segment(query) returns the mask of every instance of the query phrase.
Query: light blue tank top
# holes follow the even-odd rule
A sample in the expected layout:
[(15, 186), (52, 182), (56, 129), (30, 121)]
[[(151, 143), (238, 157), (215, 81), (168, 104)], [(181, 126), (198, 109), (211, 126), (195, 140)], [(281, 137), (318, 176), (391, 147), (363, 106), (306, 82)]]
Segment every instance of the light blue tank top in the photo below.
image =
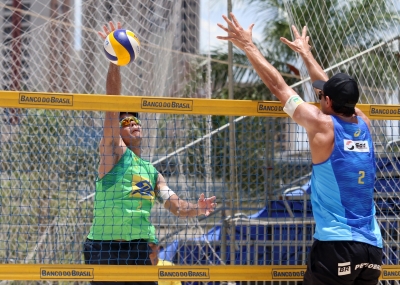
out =
[(331, 116), (334, 126), (334, 147), (331, 155), (325, 162), (313, 165), (311, 184), (312, 193), (311, 199), (316, 227), (314, 238), (323, 241), (356, 241), (370, 244), (382, 248), (382, 238), (378, 224), (375, 217), (375, 206), (373, 200), (375, 173), (375, 159), (372, 139), (367, 124), (358, 116), (358, 124), (346, 122), (335, 116)]

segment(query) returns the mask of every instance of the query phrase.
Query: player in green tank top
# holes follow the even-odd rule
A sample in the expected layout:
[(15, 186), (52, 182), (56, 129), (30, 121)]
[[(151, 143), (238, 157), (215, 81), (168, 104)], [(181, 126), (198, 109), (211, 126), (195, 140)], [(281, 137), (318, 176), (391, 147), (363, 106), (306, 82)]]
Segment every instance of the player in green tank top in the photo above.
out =
[[(164, 200), (164, 207), (178, 217), (193, 217), (201, 215), (208, 215), (216, 208), (215, 196), (208, 198), (201, 194), (197, 204), (190, 203), (181, 199), (168, 187), (164, 178), (154, 167), (151, 163), (141, 158), (142, 128), (136, 112), (106, 112), (103, 127), (103, 136), (99, 145), (100, 157), (94, 204), (94, 219), (84, 247), (85, 264), (135, 265), (152, 265), (149, 256), (151, 250), (150, 246), (157, 244), (154, 227), (150, 221), (150, 213), (157, 195)], [(106, 90), (107, 95), (121, 95), (121, 80), (120, 67), (110, 63), (107, 75)], [(98, 32), (103, 41), (109, 33), (115, 30), (114, 24), (110, 22), (109, 27), (103, 26), (104, 32)], [(155, 284), (155, 282), (111, 282), (115, 284)], [(122, 29), (121, 24), (117, 23), (117, 28)], [(98, 284), (110, 282), (91, 282)]]

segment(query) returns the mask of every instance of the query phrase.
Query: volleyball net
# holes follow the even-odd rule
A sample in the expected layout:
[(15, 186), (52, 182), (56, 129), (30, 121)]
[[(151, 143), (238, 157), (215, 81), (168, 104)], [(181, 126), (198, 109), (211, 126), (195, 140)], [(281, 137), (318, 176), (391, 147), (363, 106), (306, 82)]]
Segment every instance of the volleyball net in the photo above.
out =
[[(309, 198), (311, 163), (306, 132), (283, 114), (281, 105), (262, 83), (243, 54), (234, 49), (234, 100), (215, 100), (228, 98), (228, 57), (223, 46), (199, 45), (202, 33), (211, 38), (215, 24), (211, 18), (216, 14), (226, 14), (226, 6), (201, 5), (200, 1), (177, 0), (127, 1), (20, 0), (0, 2), (0, 48), (2, 56), (0, 75), (0, 160), (1, 211), (0, 236), (0, 283), (19, 283), (11, 280), (41, 280), (45, 282), (68, 280), (169, 280), (179, 274), (179, 280), (189, 282), (264, 281), (276, 284), (301, 280), (314, 228)], [(308, 26), (314, 55), (330, 76), (340, 70), (356, 77), (362, 94), (359, 106), (372, 120), (377, 169), (375, 192), (377, 216), (384, 238), (384, 266), (381, 283), (399, 284), (399, 166), (399, 33), (399, 7), (395, 1), (284, 1), (280, 7), (234, 4), (234, 11), (253, 12), (255, 19), (273, 19), (286, 25)], [(174, 262), (177, 269), (162, 271), (156, 267), (105, 267), (83, 265), (83, 245), (92, 222), (94, 190), (99, 159), (98, 146), (101, 138), (105, 111), (128, 111), (139, 111), (143, 127), (143, 158), (148, 159), (167, 180), (169, 186), (182, 198), (196, 202), (200, 193), (217, 196), (218, 208), (209, 218), (177, 219), (158, 203), (150, 216), (161, 244), (160, 258)], [(103, 55), (102, 42), (96, 33), (109, 20), (122, 22), (123, 26), (137, 34), (142, 44), (141, 54), (135, 63), (121, 69), (124, 96), (104, 96), (108, 62)], [(308, 102), (317, 101), (306, 70), (293, 52), (286, 51), (279, 37), (291, 38), (290, 30), (271, 29), (266, 43), (259, 46), (289, 84)], [(206, 22), (201, 10), (206, 9)]]
[[(0, 274), (4, 280), (114, 280), (167, 280), (177, 278), (182, 281), (234, 281), (301, 280), (305, 268), (306, 256), (311, 246), (314, 227), (309, 197), (311, 164), (308, 150), (291, 150), (290, 144), (307, 144), (307, 139), (300, 140), (298, 127), (283, 113), (280, 102), (239, 100), (225, 100), (45, 93), (1, 91), (3, 107), (19, 108), (18, 125), (3, 121), (1, 151), (1, 210), (0, 255), (3, 263), (0, 267)], [(155, 206), (151, 216), (161, 247), (160, 258), (174, 262), (177, 269), (158, 269), (154, 267), (133, 271), (131, 265), (119, 268), (83, 265), (83, 245), (92, 223), (94, 188), (99, 158), (98, 147), (102, 134), (103, 117), (101, 111), (110, 111), (135, 110), (141, 114), (158, 113), (158, 120), (143, 118), (143, 158), (148, 159), (166, 178), (169, 186), (181, 197), (194, 202), (201, 193), (217, 196), (218, 208), (209, 218), (177, 219), (159, 204)], [(386, 145), (376, 144), (377, 179), (375, 185), (375, 199), (378, 220), (385, 239), (383, 279), (398, 279), (399, 243), (398, 227), (399, 201), (400, 196), (398, 144), (396, 137), (387, 135)], [(373, 125), (384, 122), (393, 128), (400, 116), (400, 105), (376, 105), (362, 104), (358, 107), (373, 120)], [(229, 133), (232, 129), (225, 114), (235, 116), (234, 129), (236, 140), (234, 161), (230, 160)], [(378, 139), (379, 127), (373, 126), (374, 141)]]

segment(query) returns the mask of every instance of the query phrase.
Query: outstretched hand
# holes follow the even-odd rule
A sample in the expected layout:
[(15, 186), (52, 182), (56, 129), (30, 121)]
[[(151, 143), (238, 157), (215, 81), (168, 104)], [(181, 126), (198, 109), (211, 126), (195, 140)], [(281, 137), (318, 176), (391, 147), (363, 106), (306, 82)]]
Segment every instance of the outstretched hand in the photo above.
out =
[(217, 36), (218, 39), (223, 40), (228, 40), (230, 41), (239, 48), (239, 49), (244, 50), (245, 47), (253, 44), (252, 37), (252, 30), (255, 24), (251, 24), (247, 30), (244, 30), (242, 26), (239, 23), (233, 13), (230, 13), (232, 21), (227, 16), (223, 15), (222, 16), (228, 25), (228, 28), (223, 25), (219, 23), (217, 25), (223, 30), (228, 33), (228, 36)]
[(204, 192), (203, 194), (202, 192), (198, 201), (198, 208), (202, 214), (203, 214), (206, 216), (213, 212), (216, 207), (217, 203), (213, 203), (216, 199), (215, 195), (209, 198), (205, 198)]
[(109, 34), (117, 29), (121, 29), (122, 27), (121, 23), (119, 22), (117, 22), (117, 27), (116, 29), (114, 23), (110, 21), (109, 24), (109, 29), (106, 24), (105, 26), (104, 24), (103, 29), (104, 32), (100, 31), (98, 31), (99, 36), (104, 40), (106, 39), (106, 38)]
[(304, 55), (308, 53), (311, 49), (311, 47), (308, 42), (309, 42), (309, 36), (305, 35), (307, 34), (307, 28), (308, 27), (304, 26), (302, 31), (302, 35), (300, 35), (298, 31), (294, 25), (292, 25), (292, 27), (293, 33), (295, 38), (293, 42), (292, 42), (282, 36), (280, 39), (283, 43), (287, 45), (294, 51), (300, 54), (300, 55)]

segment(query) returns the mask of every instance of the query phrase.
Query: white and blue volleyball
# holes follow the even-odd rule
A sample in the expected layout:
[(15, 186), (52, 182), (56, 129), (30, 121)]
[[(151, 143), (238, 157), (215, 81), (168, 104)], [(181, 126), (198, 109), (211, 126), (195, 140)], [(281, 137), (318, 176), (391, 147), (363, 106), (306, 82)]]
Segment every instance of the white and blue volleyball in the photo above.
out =
[(108, 60), (117, 65), (122, 66), (134, 61), (138, 57), (140, 50), (140, 42), (137, 36), (131, 31), (123, 29), (118, 29), (109, 34), (106, 38), (104, 44), (104, 48), (105, 54)]

